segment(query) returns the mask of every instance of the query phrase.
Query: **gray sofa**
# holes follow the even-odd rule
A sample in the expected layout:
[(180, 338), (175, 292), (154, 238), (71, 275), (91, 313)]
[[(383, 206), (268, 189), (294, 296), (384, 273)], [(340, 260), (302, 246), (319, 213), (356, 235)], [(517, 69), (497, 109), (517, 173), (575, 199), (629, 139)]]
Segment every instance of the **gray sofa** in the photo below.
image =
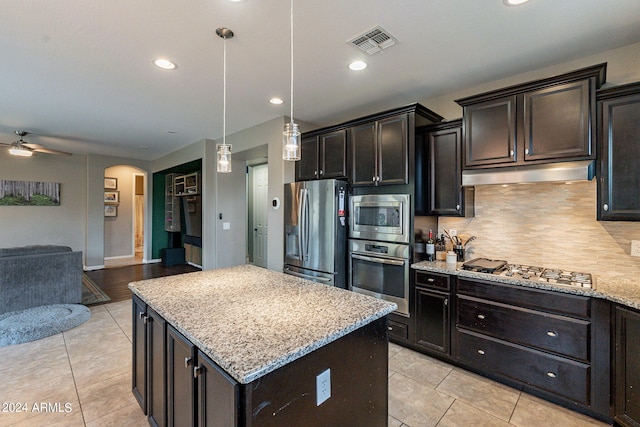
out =
[(55, 304), (76, 304), (82, 302), (82, 252), (73, 252), (71, 248), (65, 246), (45, 245), (30, 246), (9, 248), (0, 248), (0, 314), (8, 312), (44, 305)]

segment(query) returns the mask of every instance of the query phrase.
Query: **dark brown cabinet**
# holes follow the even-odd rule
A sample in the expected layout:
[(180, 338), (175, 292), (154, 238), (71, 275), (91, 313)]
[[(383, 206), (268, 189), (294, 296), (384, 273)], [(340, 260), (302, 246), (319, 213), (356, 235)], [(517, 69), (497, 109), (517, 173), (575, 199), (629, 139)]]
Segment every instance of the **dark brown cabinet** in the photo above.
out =
[(554, 77), (535, 81), (462, 99), (455, 101), (463, 107), (464, 169), (511, 166), (559, 161), (595, 159), (594, 143), (596, 127), (595, 118), (595, 93), (604, 81), (606, 63)]
[(165, 377), (164, 370), (165, 366), (164, 351), (166, 336), (165, 320), (138, 298), (133, 297), (133, 377), (132, 391), (144, 413), (148, 416), (149, 423), (153, 426), (166, 426), (165, 411)]
[(422, 131), (426, 132), (425, 140), (426, 148), (423, 155), (427, 158), (427, 179), (423, 186), (415, 186), (427, 192), (426, 198), (429, 204), (425, 215), (452, 216), (473, 216), (473, 188), (466, 189), (462, 187), (462, 119), (425, 127)]
[(408, 114), (401, 114), (396, 116), (386, 118), (355, 126), (350, 129), (351, 156), (352, 160), (351, 177), (353, 186), (408, 184)]
[(614, 419), (623, 426), (636, 427), (640, 426), (640, 360), (638, 356), (640, 352), (640, 312), (616, 306), (615, 311), (615, 344), (616, 348), (615, 355), (614, 376), (615, 380)]
[(181, 334), (170, 325), (167, 328), (167, 394), (168, 426), (197, 425), (204, 427), (238, 426), (239, 406), (239, 384), (222, 370), (212, 361)]
[(640, 152), (640, 82), (599, 91), (598, 96), (599, 152), (600, 159), (598, 177), (598, 220), (619, 220), (640, 221), (640, 170), (639, 166)]
[(515, 381), (566, 405), (579, 405), (584, 411), (604, 417), (609, 416), (610, 326), (610, 307), (608, 302), (581, 296), (505, 284), (458, 278), (456, 291), (455, 358), (460, 363)]
[(415, 345), (420, 347), (430, 352), (442, 353), (448, 355), (450, 354), (450, 276), (433, 273), (415, 272), (415, 313), (416, 321)]
[(304, 135), (301, 141), (301, 158), (296, 164), (296, 181), (319, 179), (342, 178), (347, 177), (347, 134), (346, 129), (341, 129), (330, 132), (318, 134)]

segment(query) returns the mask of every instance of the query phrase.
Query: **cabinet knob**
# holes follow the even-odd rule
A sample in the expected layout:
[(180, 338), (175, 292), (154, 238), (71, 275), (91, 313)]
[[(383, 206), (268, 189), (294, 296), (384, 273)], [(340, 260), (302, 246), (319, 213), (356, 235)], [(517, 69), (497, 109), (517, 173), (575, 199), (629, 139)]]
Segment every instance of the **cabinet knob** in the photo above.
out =
[(558, 335), (558, 333), (554, 331), (547, 331), (546, 335), (547, 334), (550, 337), (557, 337)]
[(459, 211), (460, 210), (460, 206), (458, 203), (456, 206), (456, 210)]
[(448, 306), (448, 298), (445, 298), (444, 301), (444, 306)]
[(316, 176), (318, 176), (318, 172), (316, 169), (314, 172), (314, 176), (318, 177)]
[(485, 351), (481, 349), (479, 349), (478, 348), (477, 353), (481, 355), (485, 355)]
[(428, 278), (427, 281), (429, 282), (433, 282), (436, 281), (432, 278)]
[(388, 331), (393, 331), (393, 327), (391, 326), (389, 326), (387, 327)]
[(555, 378), (558, 376), (553, 372), (550, 371), (546, 373), (547, 376), (551, 378)]
[(510, 156), (513, 157), (514, 156), (514, 152), (512, 149), (510, 152)]
[(192, 361), (192, 358), (190, 357), (185, 357), (184, 362), (185, 369), (186, 368), (188, 368)]
[(483, 320), (485, 319), (485, 315), (483, 314), (478, 314), (477, 317), (478, 319)]
[(608, 208), (608, 204), (604, 204), (603, 206), (603, 210), (606, 211), (608, 211), (609, 207)]
[(322, 176), (323, 174), (323, 170), (320, 170), (319, 175)]
[(529, 155), (530, 151), (529, 153), (529, 149), (525, 149), (525, 154), (528, 155)]

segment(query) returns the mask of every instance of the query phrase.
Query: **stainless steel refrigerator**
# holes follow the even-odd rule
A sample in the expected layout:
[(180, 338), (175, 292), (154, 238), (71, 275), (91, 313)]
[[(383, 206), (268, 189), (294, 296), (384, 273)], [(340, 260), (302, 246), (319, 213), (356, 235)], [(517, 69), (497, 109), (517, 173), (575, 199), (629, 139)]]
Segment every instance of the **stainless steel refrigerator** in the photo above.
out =
[(285, 184), (284, 193), (284, 219), (285, 225), (284, 272), (318, 282), (347, 289), (347, 246), (348, 222), (346, 217), (347, 195), (347, 182), (332, 179), (300, 182)]

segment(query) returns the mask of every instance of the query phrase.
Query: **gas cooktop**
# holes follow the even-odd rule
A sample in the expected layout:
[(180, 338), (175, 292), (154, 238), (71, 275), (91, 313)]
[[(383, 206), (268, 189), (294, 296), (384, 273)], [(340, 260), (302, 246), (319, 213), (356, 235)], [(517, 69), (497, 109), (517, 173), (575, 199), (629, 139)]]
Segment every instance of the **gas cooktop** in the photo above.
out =
[[(556, 285), (591, 289), (595, 288), (595, 284), (591, 274), (587, 273), (540, 267), (516, 264), (511, 264), (504, 262), (503, 266), (494, 269), (488, 268), (479, 268), (484, 262), (477, 262), (484, 259), (477, 259), (463, 264), (463, 269), (514, 278), (548, 283)], [(500, 262), (492, 260), (486, 260), (492, 263), (499, 266)]]

